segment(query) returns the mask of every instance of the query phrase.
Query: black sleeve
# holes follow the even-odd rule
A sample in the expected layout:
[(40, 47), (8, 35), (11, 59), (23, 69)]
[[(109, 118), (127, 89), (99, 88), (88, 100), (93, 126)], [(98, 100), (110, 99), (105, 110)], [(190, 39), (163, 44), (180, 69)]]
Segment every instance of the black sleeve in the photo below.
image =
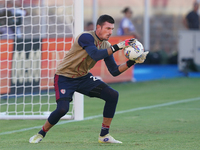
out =
[(109, 56), (108, 55), (107, 49), (102, 49), (98, 50), (94, 43), (94, 39), (92, 35), (87, 33), (82, 34), (79, 38), (78, 41), (78, 42), (81, 47), (86, 50), (86, 51), (93, 60), (97, 61), (105, 58)]
[(116, 63), (114, 59), (113, 55), (109, 55), (111, 56), (106, 57), (104, 60), (107, 67), (109, 71), (113, 76), (117, 76), (121, 74), (121, 73), (118, 68), (119, 67)]

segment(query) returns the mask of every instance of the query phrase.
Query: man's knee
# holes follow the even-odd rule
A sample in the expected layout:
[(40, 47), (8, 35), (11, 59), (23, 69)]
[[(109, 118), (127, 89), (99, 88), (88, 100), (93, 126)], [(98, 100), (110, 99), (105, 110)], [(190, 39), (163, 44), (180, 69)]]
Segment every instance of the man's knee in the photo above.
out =
[(118, 100), (119, 95), (118, 91), (114, 90), (110, 93), (111, 100), (112, 99)]
[(48, 120), (51, 125), (55, 125), (60, 119), (62, 117), (68, 112), (69, 108), (69, 103), (71, 103), (67, 100), (62, 100), (60, 98), (58, 102), (57, 100), (57, 106), (56, 110), (53, 111), (50, 115), (48, 119)]
[(104, 93), (103, 91), (102, 93), (102, 97), (106, 102), (104, 108), (103, 116), (109, 118), (113, 118), (114, 114), (115, 114), (116, 106), (117, 106), (119, 93), (115, 90), (113, 90), (113, 89), (109, 87), (110, 88), (106, 88)]
[(119, 94), (118, 91), (115, 90), (110, 87), (106, 87), (106, 88), (102, 90), (101, 94), (101, 98), (105, 100), (106, 102), (117, 103), (118, 101)]
[(57, 102), (57, 107), (56, 111), (61, 115), (59, 116), (63, 116), (69, 111), (69, 107), (70, 99), (66, 98), (61, 98), (63, 99), (59, 99)]
[(70, 109), (66, 108), (62, 107), (63, 108), (58, 108), (57, 111), (60, 115), (60, 116), (64, 116), (68, 111)]

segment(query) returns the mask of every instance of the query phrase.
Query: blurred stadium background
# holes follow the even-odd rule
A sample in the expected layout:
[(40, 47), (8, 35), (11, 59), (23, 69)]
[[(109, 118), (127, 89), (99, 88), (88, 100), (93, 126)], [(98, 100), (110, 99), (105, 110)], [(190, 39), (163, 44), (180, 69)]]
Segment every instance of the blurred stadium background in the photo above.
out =
[[(7, 113), (21, 115), (28, 115), (48, 113), (56, 108), (53, 87), (53, 78), (56, 66), (70, 48), (72, 42), (74, 20), (73, 7), (73, 0), (15, 0), (16, 7), (24, 9), (28, 14), (23, 18), (22, 31), (23, 38), (19, 40), (12, 38), (0, 38), (0, 117), (4, 118), (0, 122), (0, 140), (1, 150), (13, 149), (19, 149), (23, 150), (32, 149), (71, 149), (121, 149), (161, 149), (165, 150), (174, 149), (199, 149), (199, 103), (200, 98), (199, 91), (200, 74), (199, 69), (200, 37), (197, 35), (195, 41), (193, 37), (194, 32), (188, 30), (183, 26), (183, 19), (187, 13), (191, 10), (194, 0), (149, 0), (149, 49), (150, 53), (144, 64), (136, 65), (118, 78), (111, 77), (103, 64), (99, 61), (91, 72), (95, 75), (101, 76), (105, 82), (112, 83), (128, 81), (128, 83), (110, 84), (110, 86), (120, 92), (120, 100), (117, 108), (117, 112), (112, 125), (112, 133), (123, 140), (124, 145), (99, 145), (96, 140), (102, 118), (102, 113), (103, 101), (99, 101), (91, 98), (85, 97), (84, 105), (84, 120), (76, 122), (75, 120), (60, 121), (58, 124), (39, 145), (32, 145), (28, 143), (28, 139), (40, 129), (44, 121), (39, 119), (31, 120), (9, 120)], [(84, 25), (103, 14), (108, 14), (114, 17), (116, 21), (115, 28), (112, 36), (110, 42), (114, 44), (128, 37), (127, 36), (119, 37), (116, 31), (123, 16), (121, 12), (126, 6), (130, 7), (134, 13), (132, 20), (137, 30), (141, 36), (141, 42), (144, 43), (144, 24), (145, 0), (84, 0)], [(120, 57), (124, 54), (120, 51), (114, 55), (118, 63), (126, 61), (125, 57)], [(5, 8), (5, 0), (0, 0), (0, 12)], [(26, 51), (26, 56), (22, 56), (22, 51)], [(180, 38), (181, 31), (184, 38)], [(184, 48), (180, 56), (180, 49)], [(199, 35), (199, 30), (194, 33)], [(132, 83), (129, 81), (134, 81), (137, 83)], [(1, 15), (0, 19), (4, 19)], [(27, 48), (23, 46), (27, 44)], [(16, 51), (19, 45), (19, 50)]]
[[(177, 1), (169, 0), (150, 0), (149, 3), (150, 7), (149, 11), (150, 23), (150, 50), (154, 59), (149, 60), (148, 63), (155, 64), (177, 64), (177, 60), (179, 32), (181, 30), (185, 30), (185, 27), (183, 25), (183, 19), (185, 16), (192, 8), (193, 2), (196, 0), (175, 0)], [(144, 30), (143, 25), (144, 21), (144, 9), (145, 11), (144, 1), (130, 0), (119, 1), (109, 0), (111, 1), (103, 0), (84, 0), (84, 24), (86, 25), (88, 21), (93, 21), (94, 11), (94, 2), (97, 3), (97, 15), (108, 14), (112, 15), (116, 21), (115, 28), (113, 35), (116, 35), (116, 29), (118, 28), (120, 20), (122, 19), (123, 15), (121, 12), (125, 6), (130, 6), (134, 13), (132, 20), (137, 30), (141, 36), (141, 42), (143, 42), (143, 34)], [(49, 7), (48, 12), (48, 24), (49, 26), (48, 31), (49, 37), (56, 37), (55, 29), (57, 30), (58, 36), (72, 36), (71, 34), (70, 28), (66, 26), (67, 27), (55, 28), (55, 20), (58, 23), (63, 23), (62, 17), (56, 19), (55, 15), (61, 15), (63, 7), (56, 7), (61, 6), (65, 3), (65, 5), (69, 5), (72, 1), (67, 1), (43, 0), (44, 7), (48, 5)], [(41, 10), (36, 6), (41, 5), (41, 0), (33, 0), (35, 1), (27, 0), (16, 0), (17, 4), (19, 7), (23, 6), (24, 8), (31, 16), (29, 15), (24, 18), (24, 24), (25, 26), (22, 32), (26, 34), (26, 38), (30, 36), (29, 32), (33, 30), (34, 36), (38, 36), (39, 30), (40, 29), (38, 25), (39, 19), (37, 15)], [(0, 0), (0, 8), (4, 7), (4, 0)], [(63, 35), (60, 33), (69, 33), (67, 34)], [(33, 6), (33, 9), (29, 8)]]
[[(149, 36), (148, 40), (149, 44), (147, 48), (150, 52), (144, 64), (140, 65), (136, 65), (134, 69), (130, 70), (123, 74), (118, 78), (113, 78), (109, 76), (107, 70), (99, 61), (92, 72), (94, 75), (101, 76), (106, 83), (129, 81), (143, 81), (183, 76), (200, 77), (199, 71), (200, 65), (199, 59), (200, 55), (200, 47), (199, 42), (200, 40), (199, 31), (195, 31), (198, 35), (194, 41), (197, 41), (195, 47), (193, 44), (193, 38), (190, 38), (190, 32), (183, 25), (183, 19), (190, 10), (191, 12), (194, 0), (148, 0), (144, 0), (140, 1), (136, 0), (84, 0), (84, 23), (85, 27), (90, 20), (95, 23), (96, 19), (103, 14), (108, 14), (114, 17), (116, 22), (114, 32), (110, 42), (113, 44), (128, 37), (117, 37), (117, 29), (123, 16), (121, 12), (125, 7), (129, 6), (132, 10), (134, 14), (132, 18), (132, 21), (141, 37), (140, 41), (145, 44), (145, 40), (146, 36)], [(30, 43), (29, 39), (33, 40), (34, 39), (39, 39), (34, 42), (39, 43), (36, 47), (41, 47), (41, 59), (40, 56), (40, 52), (36, 48), (34, 55), (37, 55), (39, 60), (34, 60), (35, 57), (31, 58), (36, 62), (41, 61), (41, 72), (42, 80), (36, 82), (35, 79), (29, 83), (25, 81), (21, 85), (17, 81), (12, 82), (12, 88), (9, 92), (10, 78), (8, 75), (16, 68), (9, 68), (11, 63), (12, 44), (14, 39), (0, 37), (1, 47), (1, 82), (1, 94), (7, 94), (7, 99), (9, 94), (26, 94), (32, 90), (32, 94), (36, 92), (37, 93), (39, 89), (37, 89), (40, 84), (41, 90), (46, 90), (45, 87), (51, 87), (47, 89), (53, 89), (53, 77), (56, 65), (62, 58), (65, 52), (70, 49), (70, 47), (74, 33), (73, 28), (74, 23), (73, 4), (73, 0), (62, 0), (58, 1), (54, 0), (15, 0), (15, 6), (26, 11), (27, 15), (23, 17), (23, 22), (21, 26), (23, 37), (19, 40), (15, 40), (15, 44), (20, 47), (20, 43)], [(145, 34), (144, 21), (145, 12), (146, 10), (145, 1), (149, 3), (148, 20), (149, 18), (149, 35)], [(121, 57), (122, 53), (120, 52), (114, 55), (118, 63), (124, 62), (125, 58)], [(6, 8), (5, 5), (6, 0), (0, 0), (0, 12)], [(32, 69), (22, 65), (22, 69), (25, 75)], [(181, 38), (180, 31), (188, 31), (185, 35), (183, 41), (180, 41)], [(23, 87), (25, 85), (32, 86), (33, 89), (29, 90)], [(24, 78), (17, 73), (17, 79)], [(47, 91), (45, 95), (49, 96), (49, 91)], [(180, 51), (183, 57), (179, 58)], [(11, 80), (16, 79), (15, 77), (11, 77)], [(28, 80), (32, 78), (24, 77)], [(188, 51), (191, 52), (187, 57)], [(189, 60), (184, 62), (183, 59)], [(42, 46), (38, 45), (42, 42)]]

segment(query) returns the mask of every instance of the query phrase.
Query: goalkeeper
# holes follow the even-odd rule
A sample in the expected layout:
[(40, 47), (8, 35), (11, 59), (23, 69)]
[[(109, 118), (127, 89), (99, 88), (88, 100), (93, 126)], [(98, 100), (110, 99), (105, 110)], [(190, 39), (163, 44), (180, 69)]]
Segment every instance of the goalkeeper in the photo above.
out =
[(90, 97), (96, 97), (101, 99), (105, 101), (105, 104), (103, 112), (103, 120), (101, 130), (98, 139), (98, 143), (123, 143), (120, 141), (116, 140), (109, 134), (109, 130), (112, 120), (114, 116), (118, 100), (118, 92), (112, 88), (102, 81), (96, 78), (89, 72), (91, 68), (95, 65), (98, 60), (104, 59), (106, 65), (110, 73), (114, 76), (118, 76), (129, 68), (136, 63), (143, 63), (146, 58), (147, 52), (144, 52), (141, 57), (134, 61), (129, 60), (123, 64), (117, 65), (113, 57), (113, 53), (124, 48), (135, 41), (137, 39), (128, 39), (122, 42), (115, 45), (111, 46), (108, 40), (112, 33), (114, 28), (114, 20), (111, 16), (107, 15), (103, 15), (98, 18), (95, 31), (90, 31), (84, 32), (77, 37), (74, 42), (70, 50), (66, 55), (63, 60), (58, 66), (55, 74), (54, 81), (55, 93), (56, 97), (57, 107), (50, 115), (40, 131), (29, 139), (29, 143), (37, 143), (41, 141), (45, 136), (49, 129), (53, 127), (60, 119), (63, 116), (67, 113), (69, 109), (69, 105), (72, 100), (72, 97), (75, 91), (81, 93)]

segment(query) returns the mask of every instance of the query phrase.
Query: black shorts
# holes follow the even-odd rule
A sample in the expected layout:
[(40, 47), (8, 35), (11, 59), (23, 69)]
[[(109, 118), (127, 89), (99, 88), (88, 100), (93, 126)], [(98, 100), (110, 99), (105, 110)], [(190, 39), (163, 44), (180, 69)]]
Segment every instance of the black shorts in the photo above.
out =
[(90, 96), (91, 96), (90, 93), (91, 90), (100, 85), (107, 85), (104, 82), (99, 79), (98, 79), (95, 77), (90, 73), (86, 74), (88, 75), (82, 77), (76, 78), (71, 78), (59, 75), (55, 75), (54, 79), (54, 83), (56, 98), (56, 100), (63, 98), (73, 99), (72, 98), (72, 97), (75, 91), (76, 91), (85, 95)]

